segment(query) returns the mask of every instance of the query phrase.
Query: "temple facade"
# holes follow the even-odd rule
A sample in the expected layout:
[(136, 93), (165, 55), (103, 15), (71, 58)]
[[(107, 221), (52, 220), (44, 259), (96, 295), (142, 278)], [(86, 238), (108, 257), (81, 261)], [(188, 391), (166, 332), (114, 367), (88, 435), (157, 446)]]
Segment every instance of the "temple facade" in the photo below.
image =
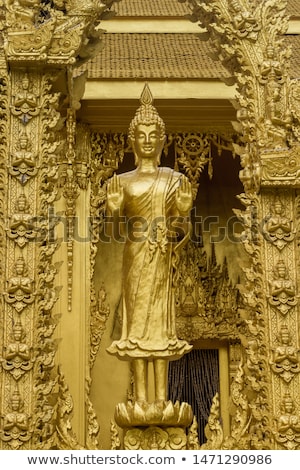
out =
[[(300, 6), (296, 0), (154, 0), (148, 3), (137, 0), (2, 0), (0, 16), (0, 259), (1, 306), (0, 313), (0, 446), (1, 450), (48, 449), (259, 449), (300, 450), (300, 314), (299, 309), (300, 105)], [(134, 139), (146, 138), (149, 125), (159, 143), (160, 166), (180, 184), (182, 199), (190, 197), (192, 209), (179, 211), (191, 224), (188, 238), (176, 225), (175, 236), (185, 240), (173, 265), (160, 274), (146, 271), (148, 282), (173, 272), (162, 295), (160, 286), (152, 294), (144, 283), (141, 290), (156, 312), (159, 304), (174, 302), (171, 328), (184, 353), (172, 354), (171, 339), (163, 357), (171, 358), (164, 378), (153, 337), (147, 355), (147, 404), (138, 398), (143, 379), (131, 360), (120, 360), (106, 351), (125, 335), (123, 260), (127, 249), (121, 225), (129, 222), (123, 218), (117, 228), (108, 214), (109, 197), (122, 193), (118, 181), (135, 171), (137, 156)], [(139, 117), (144, 135), (129, 135), (128, 128), (140, 105), (151, 118)], [(145, 214), (161, 190), (162, 182), (154, 183), (140, 203)], [(166, 251), (164, 227), (158, 224), (150, 249)], [(168, 394), (163, 400), (156, 397), (157, 379), (164, 379)], [(165, 125), (164, 137), (155, 135), (157, 119), (154, 108)], [(168, 193), (163, 207), (174, 197), (179, 208), (178, 193), (166, 185)], [(130, 267), (138, 265), (136, 257), (131, 257)], [(130, 231), (136, 237), (139, 226)], [(137, 279), (133, 271), (128, 279)]]

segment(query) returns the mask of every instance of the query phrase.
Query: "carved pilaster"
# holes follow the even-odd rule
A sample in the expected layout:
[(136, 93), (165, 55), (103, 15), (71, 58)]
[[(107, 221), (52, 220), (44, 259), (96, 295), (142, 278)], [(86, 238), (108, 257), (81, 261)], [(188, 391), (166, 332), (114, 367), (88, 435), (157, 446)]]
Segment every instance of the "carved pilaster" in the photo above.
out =
[[(61, 288), (56, 281), (62, 264), (56, 258), (60, 245), (56, 237), (55, 226), (59, 221), (54, 215), (54, 204), (61, 194), (59, 186), (60, 176), (64, 169), (64, 156), (75, 171), (76, 179), (68, 172), (66, 190), (73, 186), (86, 190), (87, 163), (85, 157), (74, 155), (75, 113), (83, 92), (84, 78), (74, 79), (73, 68), (93, 55), (101, 44), (100, 38), (102, 31), (95, 30), (102, 18), (109, 13), (113, 1), (64, 2), (60, 5), (56, 2), (3, 2), (1, 17), (5, 57), (0, 57), (0, 85), (1, 89), (0, 124), (1, 128), (0, 149), (0, 213), (1, 289), (1, 318), (0, 358), (1, 401), (0, 448), (7, 449), (79, 448), (70, 424), (72, 410), (70, 393), (62, 373), (57, 369), (56, 358), (59, 340), (53, 337), (60, 317), (52, 313), (60, 296)], [(71, 220), (75, 214), (75, 199), (73, 190), (72, 197), (66, 194), (67, 219)], [(73, 228), (70, 223), (68, 234), (68, 248), (69, 262), (73, 261)], [(59, 75), (66, 78), (61, 92), (54, 91)], [(73, 285), (70, 266), (68, 270), (69, 287)], [(82, 381), (85, 388), (85, 376)]]
[[(243, 267), (245, 279), (241, 283), (240, 289), (243, 303), (239, 333), (243, 347), (241, 369), (234, 379), (240, 383), (240, 394), (243, 398), (244, 432), (242, 448), (281, 448), (282, 437), (274, 436), (274, 422), (282, 412), (280, 403), (288, 387), (294, 401), (298, 384), (298, 297), (296, 228), (291, 221), (295, 220), (295, 188), (299, 187), (299, 168), (298, 155), (299, 123), (297, 107), (298, 85), (289, 78), (289, 61), (290, 51), (284, 47), (282, 34), (287, 30), (287, 19), (285, 12), (286, 2), (235, 0), (208, 1), (186, 0), (191, 10), (190, 19), (208, 30), (202, 39), (211, 41), (216, 58), (220, 59), (232, 75), (227, 85), (235, 83), (237, 88), (236, 100), (237, 122), (233, 125), (240, 138), (234, 149), (240, 155), (242, 169), (239, 175), (246, 192), (238, 197), (246, 209), (234, 211), (245, 228), (240, 239), (248, 256), (248, 266)], [(237, 436), (242, 437), (239, 421), (233, 416), (230, 448), (238, 447)], [(291, 333), (288, 339), (281, 334), (283, 326)], [(293, 414), (297, 414), (298, 406), (295, 402)]]

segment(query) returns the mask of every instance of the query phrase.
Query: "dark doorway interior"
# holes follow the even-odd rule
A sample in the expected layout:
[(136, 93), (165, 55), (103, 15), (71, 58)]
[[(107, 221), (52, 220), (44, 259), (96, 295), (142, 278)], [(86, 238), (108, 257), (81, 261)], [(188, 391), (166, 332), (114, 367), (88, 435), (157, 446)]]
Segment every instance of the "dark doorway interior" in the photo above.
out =
[(209, 415), (213, 397), (219, 390), (219, 355), (217, 349), (194, 349), (179, 360), (170, 362), (169, 366), (168, 387), (168, 391), (169, 399), (173, 402), (177, 401), (189, 403), (192, 407), (193, 411), (198, 423), (198, 431), (200, 445), (206, 441), (204, 430)]

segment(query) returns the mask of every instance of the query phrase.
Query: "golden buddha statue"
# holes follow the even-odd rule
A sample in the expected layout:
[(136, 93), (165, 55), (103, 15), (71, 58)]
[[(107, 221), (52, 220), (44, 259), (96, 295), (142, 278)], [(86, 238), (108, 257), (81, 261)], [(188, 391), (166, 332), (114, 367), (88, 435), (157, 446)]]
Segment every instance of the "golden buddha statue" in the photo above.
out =
[(189, 216), (193, 201), (191, 184), (186, 177), (170, 168), (158, 166), (165, 141), (165, 125), (152, 104), (153, 99), (147, 84), (140, 98), (141, 105), (131, 123), (129, 130), (129, 137), (135, 157), (136, 169), (111, 178), (107, 190), (107, 213), (117, 220), (119, 216), (126, 217), (127, 225), (126, 239), (123, 257), (123, 288), (122, 292), (123, 302), (123, 317), (121, 338), (111, 344), (107, 351), (116, 355), (121, 359), (133, 361), (136, 401), (141, 404), (148, 403), (148, 362), (153, 361), (154, 370), (155, 402), (164, 402), (167, 398), (167, 374), (168, 362), (179, 358), (193, 348), (185, 341), (177, 338), (175, 327), (174, 279), (179, 250), (188, 239), (190, 225)]

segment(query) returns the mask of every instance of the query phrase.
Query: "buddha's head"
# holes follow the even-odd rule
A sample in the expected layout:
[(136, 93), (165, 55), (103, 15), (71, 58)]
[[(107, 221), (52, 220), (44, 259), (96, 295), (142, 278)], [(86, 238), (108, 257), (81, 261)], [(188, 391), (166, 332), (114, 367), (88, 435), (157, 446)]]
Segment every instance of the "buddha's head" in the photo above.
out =
[(135, 155), (136, 165), (138, 162), (139, 158), (156, 158), (158, 165), (160, 161), (160, 157), (165, 141), (166, 136), (165, 133), (165, 125), (153, 104), (153, 98), (147, 83), (143, 90), (140, 100), (141, 106), (138, 108), (134, 117), (130, 124), (129, 131), (129, 139)]

